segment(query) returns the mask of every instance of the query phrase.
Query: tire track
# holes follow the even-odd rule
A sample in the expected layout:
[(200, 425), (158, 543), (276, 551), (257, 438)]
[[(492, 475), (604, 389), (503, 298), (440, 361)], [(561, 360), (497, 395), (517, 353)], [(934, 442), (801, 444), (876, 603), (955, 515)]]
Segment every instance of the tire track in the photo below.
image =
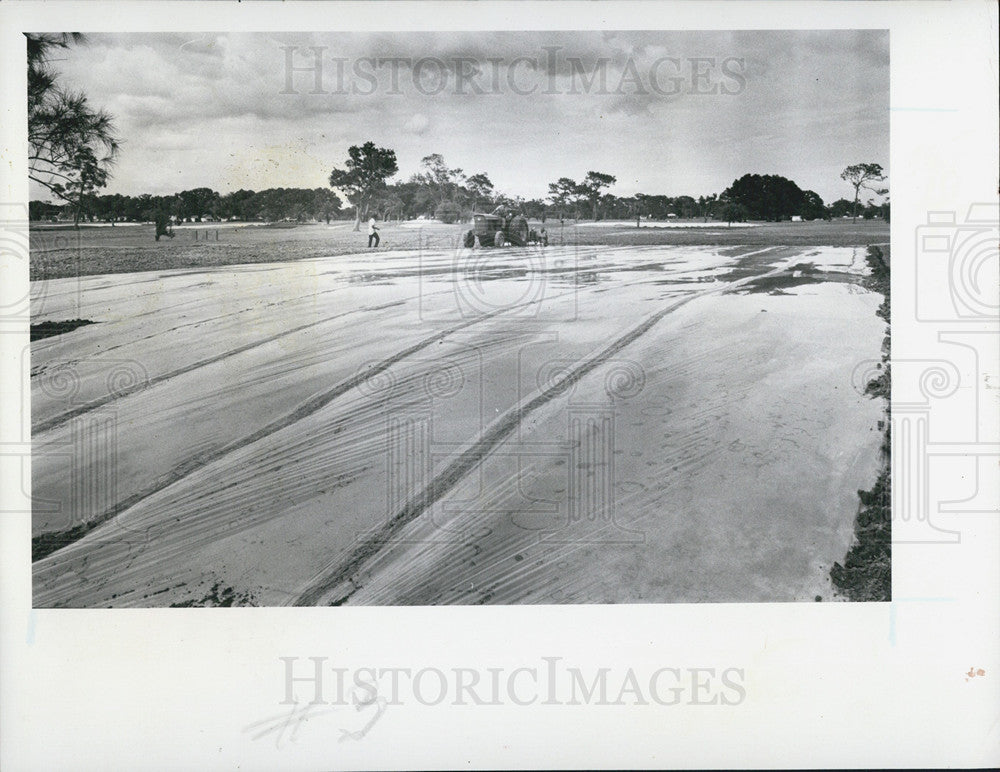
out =
[[(161, 329), (149, 334), (114, 345), (102, 348), (100, 354), (105, 355), (112, 351), (130, 346), (181, 330), (225, 319), (231, 319), (257, 310), (255, 306), (249, 306), (240, 310), (215, 316), (207, 317)], [(36, 378), (58, 367), (77, 364), (82, 360), (76, 359), (61, 362), (53, 367), (46, 363), (32, 370), (29, 377)], [(201, 303), (197, 300), (172, 306), (169, 310), (173, 312), (184, 306)], [(161, 314), (161, 310), (136, 314), (131, 320), (154, 314)], [(273, 303), (273, 305), (282, 305), (300, 300), (294, 298)], [(336, 292), (340, 288), (318, 291), (315, 296)], [(50, 345), (55, 346), (58, 341), (52, 340)], [(38, 351), (44, 351), (45, 346), (40, 346)]]
[(210, 365), (288, 336), (331, 321), (361, 312), (378, 311), (405, 304), (405, 299), (385, 304), (359, 308), (294, 327), (207, 358), (190, 363), (182, 367), (153, 377), (129, 387), (77, 406), (70, 410), (42, 421), (32, 427), (32, 434), (37, 435), (55, 428), (81, 415), (101, 407), (111, 402), (202, 367)]
[[(36, 562), (76, 541), (145, 499), (231, 453), (237, 451), (293, 424), (319, 410), (372, 377), (381, 373), (403, 360), (462, 330), (502, 314), (544, 301), (533, 300), (524, 303), (508, 306), (474, 317), (427, 337), (305, 401), (293, 411), (272, 421), (254, 432), (219, 448), (190, 457), (140, 490), (114, 504), (90, 521), (62, 531), (41, 533), (32, 538), (32, 562)], [(398, 301), (379, 307), (372, 307), (357, 310), (374, 310), (402, 304), (407, 301)], [(237, 350), (211, 359), (215, 361), (238, 352)], [(185, 372), (203, 363), (182, 367)], [(255, 342), (242, 349), (253, 347), (262, 342)], [(293, 331), (287, 331), (272, 337), (280, 337)], [(308, 328), (320, 322), (304, 325)]]
[[(323, 407), (360, 384), (397, 363), (459, 331), (497, 316), (572, 293), (569, 292), (504, 307), (469, 319), (428, 337), (311, 398), (290, 413), (271, 422), (261, 429), (219, 448), (190, 457), (140, 490), (112, 505), (101, 514), (87, 522), (66, 530), (39, 534), (32, 539), (32, 562), (37, 561), (80, 539), (138, 503), (225, 456), (293, 424)], [(526, 414), (563, 391), (600, 364), (597, 360), (583, 370), (572, 373), (515, 416), (517, 406), (504, 415), (515, 420), (503, 428), (503, 432), (480, 440), (475, 447), (485, 448), (484, 453), (501, 441)], [(642, 334), (668, 313), (695, 298), (730, 290), (757, 277), (751, 276), (724, 286), (709, 289), (672, 304), (633, 330), (635, 338)], [(202, 362), (187, 366), (169, 375), (173, 377), (203, 364), (221, 359), (294, 331), (289, 330)], [(632, 341), (620, 338), (598, 356), (609, 357)], [(449, 483), (448, 489), (479, 461), (473, 458), (468, 467)], [(397, 301), (384, 306), (356, 309), (346, 314), (398, 305), (406, 301)], [(165, 380), (168, 375), (157, 377), (157, 381)], [(323, 321), (302, 326), (307, 328)], [(418, 516), (418, 511), (405, 520)], [(389, 523), (396, 523), (398, 516)]]
[[(354, 549), (346, 561), (321, 575), (293, 601), (293, 606), (315, 606), (328, 594), (349, 582), (350, 589), (331, 601), (329, 605), (342, 605), (357, 591), (357, 584), (351, 581), (367, 561), (378, 553), (405, 526), (414, 520), (436, 503), (470, 472), (475, 469), (490, 452), (505, 439), (534, 411), (562, 394), (588, 374), (609, 360), (647, 332), (667, 315), (695, 299), (730, 292), (743, 284), (763, 277), (751, 276), (730, 283), (723, 287), (708, 289), (673, 302), (623, 334), (595, 355), (584, 360), (556, 383), (515, 405), (494, 422), (467, 448), (459, 454), (421, 491), (409, 499), (402, 509), (377, 531)], [(763, 274), (767, 276), (785, 271), (783, 266)]]

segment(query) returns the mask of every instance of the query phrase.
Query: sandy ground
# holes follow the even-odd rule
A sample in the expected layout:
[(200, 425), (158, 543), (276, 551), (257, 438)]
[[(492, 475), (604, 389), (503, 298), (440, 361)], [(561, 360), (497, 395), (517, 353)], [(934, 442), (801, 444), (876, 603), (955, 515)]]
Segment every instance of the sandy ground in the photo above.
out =
[(228, 601), (258, 605), (750, 601), (831, 599), (828, 570), (850, 547), (858, 489), (870, 486), (878, 469), (880, 403), (857, 392), (855, 366), (878, 357), (884, 326), (874, 313), (881, 299), (859, 287), (864, 249), (857, 247), (551, 247), (547, 249), (385, 251), (276, 263), (100, 275), (33, 283), (34, 321), (86, 318), (96, 323), (31, 344), (34, 535), (73, 531), (74, 541), (34, 563), (34, 601), (39, 607), (157, 606)]

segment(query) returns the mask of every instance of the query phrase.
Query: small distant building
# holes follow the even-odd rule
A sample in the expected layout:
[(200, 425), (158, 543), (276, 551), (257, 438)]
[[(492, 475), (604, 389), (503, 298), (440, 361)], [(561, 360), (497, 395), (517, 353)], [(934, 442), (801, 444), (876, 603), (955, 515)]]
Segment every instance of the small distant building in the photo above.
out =
[(791, 217), (791, 221), (794, 222), (802, 222), (802, 217), (799, 215), (794, 215), (792, 216)]

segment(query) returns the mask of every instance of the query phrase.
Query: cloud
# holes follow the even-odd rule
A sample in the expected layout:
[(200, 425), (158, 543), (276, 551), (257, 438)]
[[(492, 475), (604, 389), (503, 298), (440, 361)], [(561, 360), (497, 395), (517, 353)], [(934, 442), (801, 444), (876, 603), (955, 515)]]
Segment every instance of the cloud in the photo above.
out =
[[(888, 164), (888, 33), (876, 30), (847, 31), (692, 31), (368, 33), (154, 33), (92, 34), (86, 45), (71, 47), (59, 65), (64, 81), (113, 114), (125, 142), (109, 193), (165, 192), (202, 185), (217, 188), (325, 185), (331, 167), (343, 163), (348, 147), (369, 140), (396, 150), (403, 180), (418, 170), (420, 157), (442, 153), (450, 165), (488, 173), (501, 191), (529, 197), (545, 195), (548, 182), (562, 176), (581, 177), (591, 168), (618, 176), (617, 193), (660, 192), (675, 195), (717, 192), (748, 171), (781, 173), (827, 198), (836, 197), (841, 182), (829, 170), (864, 160)], [(725, 60), (739, 61), (740, 84), (722, 71)], [(706, 68), (708, 79), (697, 81), (698, 66)], [(718, 93), (722, 85), (738, 93)]]
[(403, 126), (405, 132), (419, 136), (426, 133), (430, 125), (430, 121), (427, 116), (421, 113), (416, 113), (409, 118)]

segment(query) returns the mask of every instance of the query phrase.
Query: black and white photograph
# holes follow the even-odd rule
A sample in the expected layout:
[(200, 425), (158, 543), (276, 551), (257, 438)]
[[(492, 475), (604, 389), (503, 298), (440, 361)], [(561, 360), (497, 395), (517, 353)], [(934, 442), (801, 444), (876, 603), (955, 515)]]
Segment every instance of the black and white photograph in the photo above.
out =
[(889, 39), (887, 30), (691, 32), (232, 34), (28, 34), (32, 305), (31, 385), (33, 598), (37, 607), (365, 605), (889, 600), (891, 593), (889, 434)]
[(244, 769), (993, 767), (1000, 763), (1000, 118), (998, 114), (998, 4), (984, 0), (557, 2), (165, 2), (13, 0), (0, 6), (0, 436), (0, 764), (6, 769)]

